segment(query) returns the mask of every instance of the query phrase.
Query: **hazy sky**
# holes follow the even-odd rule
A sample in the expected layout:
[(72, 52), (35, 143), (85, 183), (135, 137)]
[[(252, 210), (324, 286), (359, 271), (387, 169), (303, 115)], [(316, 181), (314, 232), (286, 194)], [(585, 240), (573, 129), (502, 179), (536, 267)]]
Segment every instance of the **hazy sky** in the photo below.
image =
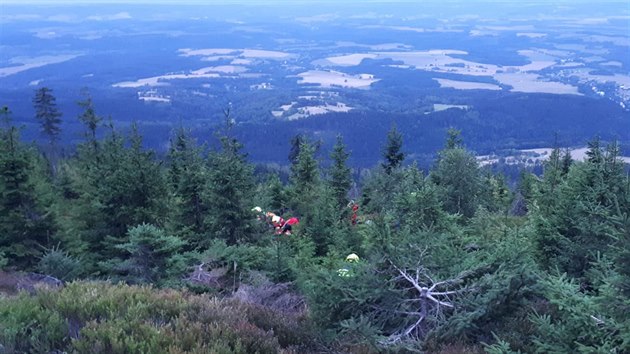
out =
[[(16, 5), (23, 4), (69, 5), (78, 4), (118, 4), (185, 4), (208, 5), (247, 4), (265, 5), (270, 4), (278, 5), (285, 4), (295, 4), (302, 3), (312, 5), (317, 3), (336, 4), (360, 4), (368, 2), (383, 3), (418, 3), (419, 5), (424, 2), (460, 3), (483, 2), (494, 2), (507, 4), (512, 3), (524, 4), (528, 3), (545, 4), (551, 4), (556, 3), (560, 4), (583, 3), (594, 2), (591, 0), (522, 0), (517, 2), (513, 0), (315, 0), (213, 0), (0, 0), (0, 6), (6, 4)], [(600, 2), (613, 3), (628, 3), (628, 0), (600, 0)]]

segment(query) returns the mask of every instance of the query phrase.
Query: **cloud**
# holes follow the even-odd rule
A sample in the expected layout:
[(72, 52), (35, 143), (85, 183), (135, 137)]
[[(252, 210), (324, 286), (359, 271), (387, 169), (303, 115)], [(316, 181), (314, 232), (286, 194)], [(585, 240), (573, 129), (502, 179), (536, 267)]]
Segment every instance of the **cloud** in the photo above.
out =
[(304, 23), (311, 23), (326, 22), (333, 21), (341, 17), (337, 14), (333, 13), (328, 13), (326, 14), (322, 14), (304, 17), (299, 17), (295, 18), (296, 21)]
[(4, 15), (0, 15), (0, 21), (6, 22), (11, 21), (31, 21), (40, 20), (42, 16), (35, 14), (18, 14), (6, 15), (2, 14)]
[(57, 15), (50, 16), (46, 19), (49, 21), (56, 22), (73, 22), (77, 21), (77, 17), (73, 15), (65, 14), (61, 14)]
[(111, 15), (95, 15), (87, 17), (86, 19), (90, 21), (106, 21), (123, 20), (132, 19), (132, 16), (127, 12), (121, 12)]

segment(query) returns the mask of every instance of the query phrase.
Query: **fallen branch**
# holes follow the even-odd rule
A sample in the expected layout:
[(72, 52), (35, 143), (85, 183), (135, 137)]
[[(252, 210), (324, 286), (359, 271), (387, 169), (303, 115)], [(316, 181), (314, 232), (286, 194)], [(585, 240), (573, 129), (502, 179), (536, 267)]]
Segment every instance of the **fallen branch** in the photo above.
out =
[[(419, 328), (429, 314), (429, 310), (433, 310), (434, 316), (438, 317), (442, 316), (442, 307), (454, 309), (455, 306), (450, 297), (465, 291), (465, 289), (451, 290), (447, 288), (462, 282), (462, 276), (447, 280), (436, 282), (427, 274), (427, 270), (418, 265), (411, 276), (407, 270), (400, 268), (391, 262), (390, 263), (399, 274), (395, 279), (404, 280), (412, 286), (405, 290), (415, 290), (415, 294), (413, 298), (402, 300), (401, 304), (404, 303), (418, 303), (419, 311), (408, 311), (394, 310), (393, 313), (409, 316), (417, 316), (416, 322), (392, 334), (385, 340), (380, 343), (383, 345), (392, 345), (418, 336)], [(421, 284), (420, 278), (426, 278), (430, 284)]]

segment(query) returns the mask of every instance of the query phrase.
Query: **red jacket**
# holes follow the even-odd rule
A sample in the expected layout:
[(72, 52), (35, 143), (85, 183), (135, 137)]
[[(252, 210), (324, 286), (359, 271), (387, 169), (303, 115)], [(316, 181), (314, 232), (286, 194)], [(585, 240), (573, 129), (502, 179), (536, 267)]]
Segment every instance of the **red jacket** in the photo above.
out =
[(299, 223), (299, 219), (295, 217), (292, 217), (290, 218), (285, 222), (289, 225), (295, 225)]

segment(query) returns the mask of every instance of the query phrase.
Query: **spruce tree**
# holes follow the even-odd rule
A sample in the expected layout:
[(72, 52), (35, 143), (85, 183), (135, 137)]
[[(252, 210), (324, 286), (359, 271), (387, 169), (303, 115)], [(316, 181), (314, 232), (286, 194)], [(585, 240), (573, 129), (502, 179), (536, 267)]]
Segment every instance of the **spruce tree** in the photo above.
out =
[(562, 174), (564, 175), (568, 174), (570, 168), (573, 163), (573, 161), (570, 150), (569, 148), (566, 148), (563, 153), (561, 165), (562, 165)]
[(37, 90), (36, 90), (33, 102), (35, 110), (35, 117), (40, 123), (42, 133), (48, 137), (50, 145), (54, 146), (56, 143), (61, 130), (60, 126), (61, 122), (61, 114), (58, 110), (56, 103), (56, 99), (53, 94), (51, 88), (43, 87)]
[(311, 144), (307, 142), (303, 142), (300, 146), (300, 151), (290, 177), (291, 183), (292, 208), (296, 211), (298, 215), (305, 216), (312, 210), (315, 201), (318, 195), (320, 184), (320, 174), (317, 161), (314, 156), (315, 152), (315, 147)]
[[(0, 253), (4, 254), (9, 261), (9, 265), (21, 268), (31, 268), (38, 262), (37, 258), (53, 239), (55, 229), (51, 214), (47, 212), (46, 207), (38, 195), (37, 176), (36, 166), (39, 162), (34, 152), (19, 142), (19, 136), (18, 129), (12, 126), (7, 129), (0, 129)], [(45, 177), (40, 175), (41, 182), (46, 182)], [(51, 191), (51, 185), (42, 186)], [(6, 114), (10, 114), (7, 109)]]
[[(208, 213), (205, 219), (205, 224), (211, 235), (225, 240), (230, 246), (249, 239), (252, 234), (252, 222), (253, 216), (251, 212), (254, 189), (253, 168), (246, 160), (246, 155), (241, 152), (242, 144), (236, 139), (230, 135), (232, 123), (228, 115), (227, 132), (220, 136), (221, 150), (212, 152), (209, 156), (209, 162), (207, 183), (205, 199), (208, 204)], [(208, 246), (209, 238), (203, 246)]]
[(442, 199), (445, 210), (454, 214), (460, 214), (467, 217), (472, 217), (479, 204), (481, 189), (481, 178), (478, 165), (476, 158), (462, 147), (459, 141), (459, 133), (456, 131), (449, 131), (449, 137), (445, 149), (440, 152), (436, 167), (432, 170), (430, 175), (431, 179), (441, 190)]
[(167, 235), (165, 231), (151, 224), (141, 224), (130, 228), (127, 233), (126, 242), (116, 246), (124, 252), (122, 258), (108, 264), (122, 279), (132, 283), (147, 283), (161, 285), (168, 281), (177, 282), (186, 269), (185, 258), (180, 254), (185, 242), (175, 236)]
[(342, 211), (348, 205), (348, 191), (350, 190), (352, 183), (351, 169), (347, 165), (347, 160), (350, 154), (346, 152), (342, 137), (339, 135), (331, 153), (330, 157), (332, 161), (332, 165), (329, 173), (330, 175), (328, 183), (334, 194), (336, 200), (337, 208)]
[(86, 128), (85, 134), (87, 139), (93, 150), (97, 150), (97, 141), (96, 137), (98, 128), (102, 121), (102, 117), (98, 116), (95, 111), (92, 99), (87, 88), (81, 91), (85, 99), (77, 103), (84, 111), (78, 116), (79, 120), (83, 123)]
[(72, 162), (72, 167), (69, 172), (74, 198), (63, 201), (64, 211), (64, 239), (78, 238), (76, 243), (85, 248), (87, 267), (94, 266), (99, 262), (120, 256), (122, 252), (117, 246), (126, 241), (127, 228), (144, 223), (150, 223), (160, 227), (164, 225), (169, 204), (165, 177), (160, 164), (156, 160), (153, 152), (142, 149), (142, 138), (135, 127), (133, 127), (128, 148), (125, 144), (125, 139), (113, 130), (99, 144), (99, 148), (95, 156), (91, 148), (80, 149), (78, 155)]
[(385, 161), (381, 164), (387, 174), (389, 174), (394, 170), (400, 167), (403, 161), (404, 161), (405, 155), (402, 151), (402, 146), (403, 142), (402, 135), (398, 131), (394, 124), (388, 133), (386, 145), (383, 150), (383, 157)]
[(276, 213), (279, 213), (287, 207), (287, 194), (284, 186), (278, 175), (274, 173), (270, 175), (264, 186), (266, 199), (268, 203), (270, 210)]
[(208, 207), (203, 197), (206, 185), (207, 170), (201, 155), (202, 151), (184, 128), (179, 128), (171, 142), (168, 157), (169, 166), (168, 171), (168, 181), (174, 204), (171, 212), (171, 216), (169, 220), (170, 228), (184, 239), (193, 247), (198, 246), (205, 232), (204, 220)]
[(621, 162), (618, 157), (618, 150), (615, 143), (609, 145), (606, 149), (602, 148), (598, 138), (589, 143), (586, 161), (573, 164), (564, 178), (562, 174), (562, 167), (556, 154), (552, 154), (542, 181), (538, 186), (536, 196), (537, 207), (532, 219), (536, 228), (536, 246), (541, 255), (541, 264), (552, 269), (556, 267), (574, 277), (583, 280), (587, 272), (600, 257), (611, 254), (612, 248), (623, 233), (623, 222), (619, 223), (613, 220), (622, 220), (630, 214), (630, 208), (625, 201), (628, 186)]
[(291, 146), (288, 157), (288, 159), (291, 164), (291, 166), (293, 166), (297, 163), (297, 159), (299, 155), (301, 146), (302, 143), (307, 141), (303, 135), (301, 134), (296, 134), (295, 136), (291, 138), (290, 142)]

